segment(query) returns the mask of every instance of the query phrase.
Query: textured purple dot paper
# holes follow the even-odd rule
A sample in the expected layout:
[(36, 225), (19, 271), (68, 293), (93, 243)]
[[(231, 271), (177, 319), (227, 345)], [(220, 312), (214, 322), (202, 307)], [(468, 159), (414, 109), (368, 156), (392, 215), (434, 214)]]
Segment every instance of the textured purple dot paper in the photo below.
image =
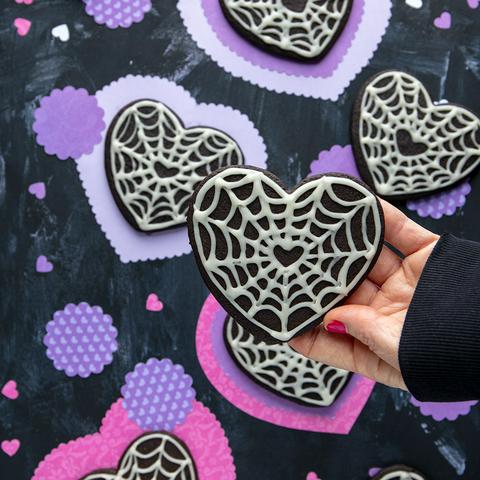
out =
[(346, 26), (329, 53), (320, 62), (305, 64), (271, 55), (260, 50), (235, 32), (223, 15), (218, 0), (179, 0), (177, 5), (187, 30), (198, 45), (216, 62), (229, 73), (252, 83), (276, 92), (293, 94), (325, 99), (336, 100), (355, 77), (368, 63), (376, 50), (387, 28), (390, 18), (392, 5), (390, 0), (355, 0), (352, 11)]
[(93, 17), (97, 24), (104, 25), (111, 29), (115, 29), (119, 27), (128, 28), (134, 24), (141, 22), (144, 18), (145, 13), (151, 10), (152, 6), (151, 0), (83, 0), (85, 4), (85, 9), (87, 14)]
[[(176, 113), (182, 120), (187, 128), (200, 125), (219, 129), (232, 137), (238, 144), (244, 156), (246, 164), (266, 168), (267, 155), (263, 140), (252, 122), (244, 115), (228, 106), (208, 104), (198, 104), (186, 90), (172, 82), (158, 77), (127, 76), (111, 83), (96, 94), (96, 98), (104, 113), (105, 122), (109, 125), (120, 109), (135, 100), (147, 98), (162, 102)], [(133, 229), (124, 218), (114, 201), (105, 173), (104, 154), (106, 129), (102, 133), (101, 142), (94, 148), (93, 152), (80, 158), (76, 162), (81, 181), (98, 224), (123, 262), (152, 260), (182, 255), (191, 252), (186, 225), (152, 234), (141, 233)]]
[(456, 420), (459, 416), (468, 415), (472, 407), (476, 405), (478, 401), (448, 402), (421, 402), (412, 397), (411, 396), (410, 403), (419, 408), (423, 416), (430, 416), (436, 421), (448, 420), (452, 421)]
[(181, 365), (173, 364), (170, 359), (161, 359), (151, 358), (145, 363), (138, 363), (132, 372), (128, 373), (125, 378), (126, 382), (121, 390), (123, 398), (123, 405), (128, 413), (129, 418), (144, 430), (163, 430), (172, 431), (176, 425), (182, 424), (188, 414), (192, 410), (195, 397), (195, 392), (192, 386), (192, 378), (186, 373)]
[(105, 127), (102, 109), (98, 106), (96, 98), (88, 93), (85, 89), (76, 89), (68, 85), (63, 90), (55, 89), (47, 96), (41, 99), (40, 105), (35, 111), (33, 129), (37, 135), (37, 143), (45, 148), (46, 154), (55, 155), (62, 160), (69, 158), (76, 159), (85, 154), (91, 153), (95, 145), (101, 141), (101, 134)]
[(85, 378), (94, 373), (99, 374), (104, 367), (113, 361), (113, 354), (118, 348), (117, 339), (118, 331), (113, 325), (111, 316), (104, 314), (102, 308), (98, 306), (91, 306), (85, 302), (78, 304), (67, 304), (63, 310), (55, 312), (53, 320), (48, 323), (46, 328), (47, 332), (43, 340), (47, 350), (47, 357), (53, 361), (56, 369), (63, 371), (70, 377), (77, 376)]

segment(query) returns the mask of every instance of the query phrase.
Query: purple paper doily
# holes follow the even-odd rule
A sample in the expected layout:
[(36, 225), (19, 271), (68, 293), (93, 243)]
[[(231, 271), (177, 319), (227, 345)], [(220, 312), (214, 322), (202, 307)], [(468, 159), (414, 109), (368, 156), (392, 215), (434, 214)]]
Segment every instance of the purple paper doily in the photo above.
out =
[(54, 363), (55, 369), (65, 371), (68, 377), (78, 376), (85, 378), (93, 373), (97, 374), (101, 372), (105, 366), (111, 363), (113, 359), (113, 353), (118, 349), (117, 338), (118, 332), (112, 323), (112, 318), (103, 312), (102, 308), (98, 306), (90, 306), (87, 302), (83, 302), (78, 305), (68, 303), (63, 310), (55, 312), (53, 320), (48, 323), (46, 328), (47, 332), (43, 341), (47, 349), (47, 355)]
[(85, 154), (91, 153), (95, 145), (101, 141), (101, 134), (105, 127), (102, 110), (98, 105), (95, 96), (89, 95), (85, 89), (76, 89), (68, 85), (63, 90), (55, 89), (47, 96), (41, 99), (40, 105), (34, 112), (35, 119), (33, 129), (37, 135), (37, 143), (44, 146), (46, 153), (57, 156), (61, 161), (70, 158), (76, 159)]
[[(104, 111), (105, 124), (109, 125), (120, 109), (135, 100), (146, 98), (162, 102), (174, 111), (182, 120), (187, 128), (200, 125), (219, 129), (233, 138), (239, 146), (244, 156), (245, 164), (266, 168), (267, 153), (262, 137), (247, 116), (227, 106), (210, 104), (198, 104), (186, 90), (170, 81), (157, 77), (127, 76), (111, 83), (96, 94), (97, 102)], [(104, 143), (107, 130), (103, 130), (102, 140), (91, 153), (80, 158), (76, 162), (81, 181), (98, 224), (123, 262), (153, 260), (183, 255), (191, 251), (186, 226), (175, 228), (152, 234), (140, 233), (131, 227), (118, 209), (110, 190), (105, 173), (104, 160)]]
[(263, 51), (235, 32), (222, 13), (218, 0), (179, 0), (178, 7), (186, 28), (197, 44), (216, 62), (229, 73), (259, 86), (281, 93), (286, 93), (324, 99), (336, 100), (358, 73), (367, 65), (377, 48), (387, 28), (391, 14), (391, 0), (359, 0), (354, 2), (351, 14), (344, 29), (329, 53), (319, 62), (307, 64), (277, 57)]
[(145, 363), (140, 363), (135, 366), (134, 371), (127, 374), (125, 378), (126, 382), (121, 391), (123, 398), (123, 405), (128, 413), (128, 417), (144, 430), (171, 431), (177, 425), (183, 423), (188, 413), (192, 410), (195, 397), (195, 392), (192, 386), (192, 378), (186, 373), (181, 365), (173, 364), (170, 359), (161, 359), (151, 358)]
[(407, 201), (407, 208), (411, 211), (415, 211), (421, 218), (430, 217), (434, 219), (438, 219), (444, 216), (451, 216), (458, 210), (456, 209), (463, 207), (466, 201), (466, 198), (471, 191), (471, 187), (469, 181), (465, 181), (457, 186), (445, 191), (423, 198), (416, 200)]
[(97, 24), (104, 25), (111, 29), (115, 29), (119, 27), (126, 28), (132, 26), (132, 24), (141, 22), (147, 12), (151, 10), (152, 6), (151, 0), (83, 0), (85, 4), (85, 9), (87, 14), (93, 17)]
[(478, 403), (478, 401), (450, 402), (421, 402), (412, 397), (411, 396), (410, 403), (419, 408), (423, 416), (430, 416), (437, 421), (447, 420), (451, 421), (456, 420), (459, 416), (468, 415), (472, 407)]
[(336, 145), (327, 150), (320, 152), (318, 159), (313, 161), (310, 166), (310, 171), (309, 175), (315, 175), (335, 172), (349, 175), (353, 177), (360, 178), (360, 174), (356, 166), (352, 148), (350, 144), (343, 147), (338, 145)]

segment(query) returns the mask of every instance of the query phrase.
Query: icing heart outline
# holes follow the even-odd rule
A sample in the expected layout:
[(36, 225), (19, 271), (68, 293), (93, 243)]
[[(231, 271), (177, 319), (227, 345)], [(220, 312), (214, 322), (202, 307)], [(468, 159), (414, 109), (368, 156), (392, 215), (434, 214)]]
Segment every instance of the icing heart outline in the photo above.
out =
[[(377, 194), (390, 200), (412, 199), (440, 191), (455, 185), (471, 175), (480, 164), (480, 119), (473, 112), (462, 106), (451, 103), (434, 103), (424, 85), (415, 77), (404, 72), (393, 70), (386, 70), (371, 77), (360, 90), (354, 105), (351, 124), (352, 144), (356, 163), (362, 178)], [(398, 130), (407, 130), (413, 142), (428, 146), (425, 152), (406, 156), (401, 154), (397, 139)], [(454, 157), (460, 158), (457, 162)]]
[[(220, 6), (227, 20), (238, 33), (252, 43), (270, 53), (304, 62), (313, 62), (320, 61), (332, 48), (347, 22), (352, 8), (353, 0), (327, 0), (321, 3), (310, 0), (262, 0), (262, 2), (245, 2), (237, 0), (220, 0)], [(328, 24), (333, 20), (333, 28)], [(327, 17), (319, 22), (322, 16)], [(249, 12), (250, 6), (254, 14)]]
[[(269, 172), (252, 166), (222, 168), (211, 174), (197, 186), (190, 200), (188, 215), (188, 233), (197, 264), (204, 280), (212, 293), (227, 312), (246, 330), (260, 340), (270, 343), (287, 342), (321, 322), (324, 315), (353, 291), (366, 276), (375, 263), (383, 245), (384, 218), (382, 208), (379, 201), (367, 185), (344, 174), (320, 175), (306, 178), (292, 189), (287, 189), (279, 179)], [(287, 268), (276, 260), (272, 252), (275, 244), (301, 240), (305, 246), (302, 257)], [(362, 237), (356, 244), (350, 229), (353, 220)], [(250, 184), (247, 188), (250, 192), (244, 199), (234, 191)], [(350, 197), (350, 201), (335, 194), (335, 188)], [(328, 210), (322, 202), (335, 206), (336, 212)], [(299, 201), (302, 206), (294, 208)]]
[[(185, 223), (189, 197), (195, 185), (208, 174), (220, 167), (244, 163), (243, 154), (234, 139), (227, 134), (215, 128), (198, 126), (186, 128), (181, 118), (161, 101), (146, 99), (140, 99), (126, 105), (115, 116), (108, 130), (105, 142), (105, 167), (110, 188), (116, 203), (124, 217), (136, 230), (146, 233), (152, 233), (179, 226)], [(132, 146), (138, 128), (142, 137)], [(145, 174), (145, 182), (138, 172)], [(149, 187), (154, 187), (156, 191), (150, 192)], [(158, 132), (157, 137), (151, 134)]]

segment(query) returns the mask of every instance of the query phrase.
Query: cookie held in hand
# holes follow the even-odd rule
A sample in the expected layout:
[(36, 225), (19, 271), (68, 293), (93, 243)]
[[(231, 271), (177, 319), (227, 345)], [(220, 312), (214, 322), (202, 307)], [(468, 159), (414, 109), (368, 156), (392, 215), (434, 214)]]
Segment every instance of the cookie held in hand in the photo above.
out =
[(270, 345), (258, 340), (252, 335), (245, 331), (242, 326), (231, 317), (227, 317), (224, 326), (224, 341), (230, 355), (240, 369), (256, 383), (281, 397), (309, 407), (327, 407), (333, 404), (342, 392), (349, 380), (351, 373), (310, 359), (298, 353), (287, 344), (276, 344)]
[(185, 128), (180, 118), (161, 102), (150, 100), (139, 100), (128, 105), (119, 112), (110, 125), (105, 143), (105, 163), (108, 182), (117, 205), (125, 218), (135, 229), (149, 233), (185, 224), (189, 198), (195, 185), (210, 173), (222, 167), (243, 164), (243, 156), (236, 142), (226, 134), (216, 129), (204, 127)]
[(426, 480), (425, 476), (419, 472), (409, 467), (402, 465), (397, 465), (382, 470), (371, 479), (374, 480)]
[(466, 108), (452, 104), (434, 104), (422, 83), (414, 77), (406, 73), (398, 71), (385, 71), (371, 78), (360, 92), (354, 108), (352, 122), (352, 135), (354, 151), (358, 167), (364, 180), (381, 196), (390, 199), (402, 199), (413, 198), (446, 188), (460, 181), (472, 173), (480, 163), (480, 119)]
[(197, 480), (197, 474), (194, 462), (190, 452), (184, 443), (174, 435), (166, 432), (152, 432), (144, 435), (136, 439), (134, 443), (127, 449), (120, 461), (117, 471), (99, 471), (88, 475), (82, 480), (148, 480), (153, 479), (164, 480)]
[(349, 17), (353, 0), (220, 0), (222, 10), (234, 29), (251, 42), (272, 53), (305, 61), (320, 60), (331, 48), (342, 31)]
[(375, 263), (383, 244), (383, 213), (379, 201), (366, 185), (350, 177), (337, 174), (309, 177), (289, 192), (277, 178), (267, 171), (250, 167), (230, 167), (214, 172), (198, 185), (191, 199), (188, 214), (189, 237), (200, 270), (209, 289), (228, 313), (259, 340), (270, 342), (285, 342), (320, 323), (325, 313), (346, 298), (366, 276)]

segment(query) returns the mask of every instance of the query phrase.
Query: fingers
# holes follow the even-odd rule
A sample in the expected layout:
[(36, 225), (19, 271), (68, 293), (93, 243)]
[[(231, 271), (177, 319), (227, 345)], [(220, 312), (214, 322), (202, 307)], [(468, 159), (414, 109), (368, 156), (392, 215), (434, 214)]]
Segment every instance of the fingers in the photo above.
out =
[(417, 224), (406, 216), (398, 209), (384, 200), (380, 199), (385, 219), (385, 240), (407, 256), (421, 249), (437, 239), (438, 236)]
[(373, 300), (377, 294), (379, 289), (377, 285), (373, 282), (367, 278), (358, 286), (358, 287), (347, 299), (345, 302), (347, 304), (370, 305)]
[(332, 309), (324, 318), (324, 326), (327, 331), (337, 333), (347, 333), (356, 339), (382, 359), (399, 370), (398, 355), (398, 349), (402, 325), (401, 322), (392, 317), (386, 317), (373, 308), (365, 305), (345, 305), (340, 307)]
[(400, 268), (402, 261), (399, 256), (395, 253), (387, 246), (383, 246), (382, 251), (379, 256), (375, 265), (372, 269), (368, 275), (368, 279), (370, 279), (376, 285), (380, 286), (394, 273)]

